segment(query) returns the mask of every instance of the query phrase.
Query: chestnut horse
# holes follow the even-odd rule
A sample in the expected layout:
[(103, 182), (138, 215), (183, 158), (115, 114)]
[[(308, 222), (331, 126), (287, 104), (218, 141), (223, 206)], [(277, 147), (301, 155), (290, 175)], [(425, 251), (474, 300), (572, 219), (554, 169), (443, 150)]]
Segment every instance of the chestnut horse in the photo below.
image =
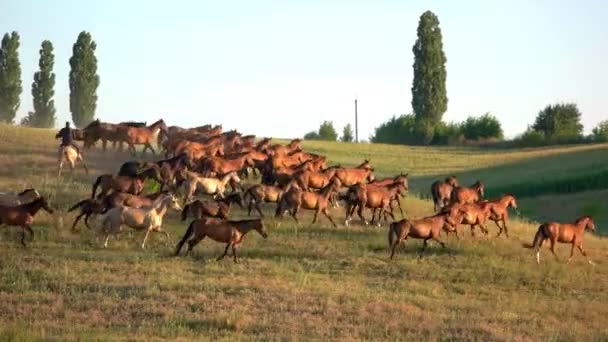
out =
[(251, 186), (244, 194), (244, 199), (248, 206), (248, 216), (251, 216), (251, 212), (254, 206), (258, 212), (261, 217), (265, 217), (263, 213), (260, 206), (261, 203), (278, 203), (283, 195), (284, 191), (281, 187), (270, 185), (259, 184)]
[(152, 142), (156, 140), (161, 130), (165, 130), (166, 132), (167, 127), (164, 121), (161, 119), (146, 127), (141, 127), (119, 126), (118, 130), (122, 141), (126, 142), (130, 151), (134, 155), (136, 154), (135, 145), (144, 145), (142, 152), (142, 157), (147, 149), (151, 150), (152, 154), (156, 154), (154, 149), (152, 146)]
[(537, 263), (540, 263), (540, 250), (545, 240), (549, 239), (551, 244), (550, 249), (557, 260), (558, 258), (554, 250), (556, 242), (563, 243), (567, 243), (571, 244), (571, 252), (567, 262), (569, 264), (574, 254), (574, 247), (578, 248), (582, 255), (585, 257), (589, 264), (595, 265), (588, 257), (582, 246), (583, 240), (583, 235), (585, 230), (595, 231), (595, 226), (593, 220), (590, 216), (582, 216), (576, 220), (573, 224), (562, 224), (555, 222), (547, 222), (540, 225), (534, 238), (532, 244), (522, 244), (526, 248), (534, 248), (536, 251), (536, 255)]
[(262, 220), (258, 219), (234, 221), (223, 221), (212, 219), (203, 219), (201, 220), (194, 220), (189, 226), (184, 236), (177, 245), (175, 255), (179, 254), (185, 242), (189, 239), (186, 255), (202, 240), (206, 237), (221, 243), (227, 243), (224, 252), (217, 260), (221, 260), (227, 255), (229, 247), (232, 247), (232, 252), (235, 264), (238, 262), (236, 251), (240, 246), (243, 241), (244, 237), (249, 231), (254, 230), (258, 232), (265, 240), (268, 236)]
[(454, 176), (450, 176), (445, 179), (445, 181), (435, 181), (431, 186), (431, 192), (433, 199), (435, 212), (438, 212), (440, 209), (449, 204), (451, 197), (452, 192), (454, 188), (459, 186), (457, 178)]
[(45, 209), (49, 214), (53, 214), (53, 210), (49, 207), (45, 198), (41, 196), (29, 203), (23, 204), (16, 206), (0, 206), (0, 225), (5, 224), (9, 226), (20, 226), (22, 229), (22, 233), (21, 244), (26, 247), (25, 240), (26, 230), (30, 235), (33, 240), (34, 233), (31, 227), (34, 221), (34, 217), (40, 209)]
[(460, 186), (454, 187), (451, 194), (451, 202), (461, 204), (474, 203), (479, 201), (484, 195), (484, 186), (482, 182), (478, 181), (470, 187), (466, 187)]
[(451, 220), (448, 213), (440, 213), (429, 217), (413, 220), (404, 219), (393, 223), (389, 226), (388, 235), (389, 248), (391, 249), (390, 259), (392, 259), (395, 253), (397, 245), (403, 241), (405, 241), (410, 237), (424, 240), (423, 246), (421, 252), (422, 252), (426, 249), (428, 240), (433, 240), (439, 243), (443, 247), (445, 248), (445, 244), (439, 238), (441, 230), (452, 231), (454, 228), (454, 224)]
[[(498, 199), (484, 202), (483, 203), (484, 206), (489, 206), (491, 213), (489, 219), (495, 222), (495, 223), (499, 229), (499, 233), (495, 236), (500, 236), (504, 229), (505, 236), (508, 238), (508, 229), (506, 223), (507, 218), (508, 220), (508, 208), (514, 208), (517, 212), (517, 204), (515, 198), (512, 194), (507, 194)], [(502, 223), (502, 228), (501, 226), (499, 223)]]
[(363, 183), (367, 181), (373, 181), (374, 179), (373, 169), (370, 165), (369, 160), (365, 160), (363, 163), (355, 168), (338, 168), (335, 175), (340, 181), (342, 186), (347, 187), (354, 185), (358, 183)]
[(281, 217), (285, 210), (291, 209), (291, 215), (297, 223), (299, 222), (297, 216), (300, 208), (311, 210), (316, 210), (311, 224), (316, 223), (319, 213), (323, 213), (325, 215), (335, 228), (337, 228), (337, 226), (329, 214), (328, 209), (330, 201), (330, 198), (334, 192), (338, 190), (339, 186), (339, 182), (335, 177), (334, 180), (319, 192), (312, 192), (303, 190), (297, 186), (291, 186), (290, 189), (285, 192), (277, 206), (275, 217)]

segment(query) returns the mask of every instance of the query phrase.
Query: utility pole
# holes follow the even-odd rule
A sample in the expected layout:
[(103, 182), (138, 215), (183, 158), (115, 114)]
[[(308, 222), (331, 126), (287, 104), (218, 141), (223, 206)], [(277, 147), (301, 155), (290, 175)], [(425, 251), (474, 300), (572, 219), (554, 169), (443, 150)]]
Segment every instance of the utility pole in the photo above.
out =
[(356, 97), (354, 101), (355, 107), (355, 142), (357, 143), (359, 142), (358, 137), (358, 118), (357, 103), (357, 99)]

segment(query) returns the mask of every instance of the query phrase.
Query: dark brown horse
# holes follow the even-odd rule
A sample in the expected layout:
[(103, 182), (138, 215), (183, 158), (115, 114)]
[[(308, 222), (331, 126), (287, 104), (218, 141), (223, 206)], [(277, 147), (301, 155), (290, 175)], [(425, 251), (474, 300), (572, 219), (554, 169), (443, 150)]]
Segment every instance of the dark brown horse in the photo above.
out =
[(423, 246), (421, 252), (422, 252), (426, 249), (428, 240), (434, 240), (440, 244), (445, 248), (445, 244), (439, 239), (442, 230), (451, 231), (454, 229), (454, 223), (450, 218), (448, 213), (440, 213), (433, 216), (427, 217), (421, 219), (411, 220), (405, 219), (392, 223), (389, 228), (388, 235), (389, 248), (391, 249), (390, 259), (392, 259), (395, 253), (397, 247), (402, 241), (406, 241), (410, 237), (424, 240)]
[(224, 198), (220, 198), (213, 202), (198, 200), (196, 200), (184, 206), (181, 216), (181, 220), (185, 221), (190, 213), (195, 219), (199, 219), (205, 216), (210, 217), (214, 217), (224, 219), (228, 219), (232, 203), (236, 204), (242, 208), (243, 206), (243, 199), (240, 193), (231, 193)]
[(540, 263), (540, 250), (545, 240), (550, 240), (551, 245), (550, 249), (557, 260), (558, 258), (554, 250), (556, 242), (563, 243), (567, 243), (571, 244), (571, 251), (567, 263), (569, 263), (573, 257), (575, 247), (578, 248), (582, 255), (585, 257), (589, 264), (595, 265), (588, 257), (582, 246), (583, 242), (583, 235), (585, 230), (595, 231), (595, 226), (593, 220), (590, 216), (582, 216), (576, 220), (573, 224), (562, 224), (555, 222), (549, 222), (541, 224), (536, 233), (532, 244), (524, 244), (524, 247), (529, 248), (535, 248), (537, 263)]
[(31, 227), (34, 221), (34, 217), (40, 209), (45, 209), (49, 214), (53, 214), (53, 210), (49, 207), (45, 198), (41, 196), (29, 203), (16, 206), (0, 206), (0, 225), (4, 224), (10, 226), (20, 226), (22, 229), (22, 233), (21, 244), (25, 247), (25, 240), (26, 230), (30, 235), (33, 240), (34, 233)]
[(194, 220), (189, 226), (184, 236), (177, 245), (175, 255), (178, 256), (184, 244), (188, 241), (188, 248), (186, 254), (188, 254), (200, 241), (206, 237), (221, 243), (226, 243), (225, 251), (221, 256), (217, 258), (218, 261), (224, 258), (227, 254), (230, 247), (232, 247), (232, 252), (235, 264), (238, 262), (236, 251), (243, 241), (245, 235), (252, 230), (256, 230), (265, 240), (268, 236), (262, 220), (260, 219), (233, 221), (224, 221), (203, 219), (201, 220)]
[(450, 176), (445, 179), (445, 181), (438, 181), (434, 182), (431, 186), (431, 192), (433, 199), (435, 212), (438, 212), (440, 209), (449, 204), (451, 197), (452, 192), (454, 188), (459, 186), (457, 178), (454, 176)]
[(105, 211), (105, 207), (102, 202), (96, 199), (92, 199), (88, 198), (81, 201), (77, 203), (68, 210), (69, 213), (77, 209), (81, 210), (76, 217), (71, 228), (72, 232), (77, 232), (76, 227), (81, 218), (84, 216), (84, 222), (87, 228), (91, 229), (88, 221), (91, 215), (96, 215), (101, 214)]
[(111, 174), (104, 174), (99, 176), (93, 184), (91, 198), (95, 198), (97, 188), (100, 187), (101, 190), (98, 197), (106, 196), (110, 190), (138, 195), (143, 191), (144, 182), (148, 179), (153, 179), (162, 185), (163, 182), (161, 178), (160, 173), (157, 167), (152, 167), (139, 172), (136, 177), (122, 176), (115, 176)]

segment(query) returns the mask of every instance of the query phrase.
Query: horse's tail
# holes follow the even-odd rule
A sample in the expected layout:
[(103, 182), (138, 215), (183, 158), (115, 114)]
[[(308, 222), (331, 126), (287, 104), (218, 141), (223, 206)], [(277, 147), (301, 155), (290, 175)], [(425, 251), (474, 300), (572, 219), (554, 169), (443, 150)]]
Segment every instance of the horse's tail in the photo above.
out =
[(439, 184), (440, 183), (436, 182), (432, 184), (431, 188), (431, 192), (434, 204), (436, 208), (439, 207), (440, 197), (438, 189), (439, 188)]
[(176, 249), (175, 256), (179, 255), (180, 252), (183, 246), (190, 236), (193, 234), (194, 230), (194, 224), (196, 221), (197, 220), (193, 220), (190, 224), (184, 236), (179, 242), (176, 247)]
[(92, 191), (91, 198), (95, 198), (95, 195), (97, 188), (101, 182), (103, 175), (99, 175), (101, 176), (98, 176), (92, 187)]
[(188, 213), (190, 210), (190, 208), (191, 204), (186, 204), (183, 208), (182, 212), (181, 213), (181, 221), (185, 221), (187, 219)]
[(80, 207), (87, 202), (88, 202), (89, 199), (84, 199), (77, 203), (69, 209), (68, 208), (68, 212), (71, 212), (75, 210)]
[(546, 231), (547, 227), (547, 224), (542, 224), (538, 229), (536, 233), (533, 241), (532, 244), (526, 243), (524, 243), (521, 245), (525, 248), (530, 248), (528, 249), (536, 248), (540, 245), (541, 241), (549, 237)]

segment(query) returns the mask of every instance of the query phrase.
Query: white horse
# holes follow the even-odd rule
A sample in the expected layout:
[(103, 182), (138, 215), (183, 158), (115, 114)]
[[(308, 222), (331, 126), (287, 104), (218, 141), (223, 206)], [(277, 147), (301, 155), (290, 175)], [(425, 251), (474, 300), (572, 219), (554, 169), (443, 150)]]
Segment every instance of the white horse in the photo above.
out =
[(242, 182), (236, 172), (231, 172), (226, 174), (221, 179), (213, 177), (203, 177), (195, 172), (185, 171), (186, 175), (186, 181), (184, 185), (186, 189), (186, 201), (190, 200), (197, 189), (200, 187), (204, 193), (211, 195), (217, 195), (222, 198), (224, 198), (224, 193), (228, 182), (233, 181), (237, 183)]
[(81, 162), (87, 174), (89, 173), (86, 163), (85, 163), (81, 153), (80, 153), (72, 146), (59, 146), (58, 163), (58, 175), (60, 177), (63, 166), (64, 161), (67, 161), (69, 163), (72, 173), (74, 169), (76, 161), (80, 161)]
[(40, 197), (40, 193), (36, 190), (32, 188), (23, 191), (19, 193), (0, 193), (0, 205), (5, 206), (18, 206), (24, 204), (29, 203)]
[(126, 225), (137, 230), (147, 230), (141, 247), (144, 250), (146, 241), (151, 231), (158, 232), (163, 232), (169, 240), (169, 234), (161, 230), (164, 216), (169, 208), (182, 211), (182, 209), (174, 195), (166, 195), (157, 199), (151, 207), (143, 207), (138, 209), (126, 207), (115, 207), (107, 211), (101, 218), (102, 228), (106, 235), (104, 247), (107, 247), (110, 235), (116, 235), (122, 231), (122, 225)]

